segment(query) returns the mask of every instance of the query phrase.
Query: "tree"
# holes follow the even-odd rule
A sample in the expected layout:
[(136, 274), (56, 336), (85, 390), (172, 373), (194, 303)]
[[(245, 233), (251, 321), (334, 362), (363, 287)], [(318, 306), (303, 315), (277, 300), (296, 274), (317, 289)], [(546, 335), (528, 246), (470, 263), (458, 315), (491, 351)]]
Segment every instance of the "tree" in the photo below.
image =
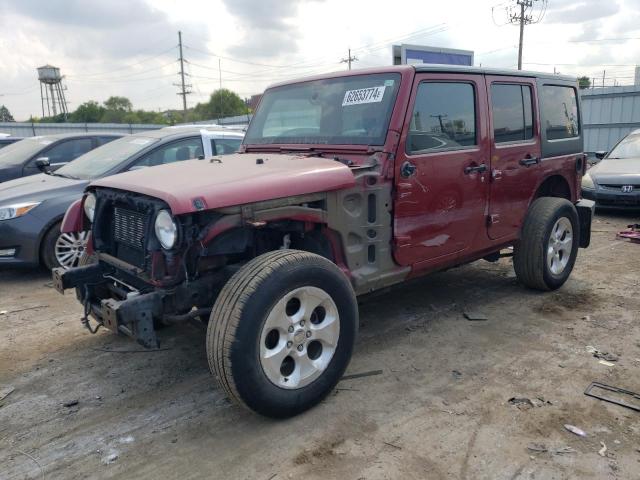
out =
[(591, 79), (587, 76), (582, 76), (578, 78), (578, 81), (579, 89), (587, 89), (591, 87)]
[(229, 116), (248, 114), (248, 109), (243, 100), (235, 93), (225, 88), (214, 91), (211, 95), (209, 101), (205, 103), (198, 103), (194, 109), (194, 115), (199, 120), (212, 119), (216, 119)]
[(104, 107), (108, 110), (126, 112), (131, 112), (133, 107), (131, 102), (128, 98), (119, 96), (110, 96), (104, 103)]
[(8, 109), (5, 105), (1, 105), (0, 108), (0, 122), (15, 122), (15, 121), (12, 115)]
[(87, 101), (79, 106), (76, 110), (69, 115), (69, 121), (83, 123), (97, 123), (101, 121), (106, 109), (95, 101)]

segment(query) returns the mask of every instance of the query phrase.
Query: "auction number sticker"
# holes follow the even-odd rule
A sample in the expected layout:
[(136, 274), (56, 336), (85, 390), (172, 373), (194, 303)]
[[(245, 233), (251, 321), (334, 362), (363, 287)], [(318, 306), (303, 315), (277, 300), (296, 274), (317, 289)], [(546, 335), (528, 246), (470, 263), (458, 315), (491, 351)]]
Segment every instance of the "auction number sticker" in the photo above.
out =
[(374, 87), (346, 91), (343, 99), (342, 106), (358, 105), (359, 104), (376, 103), (381, 102), (383, 98), (386, 86), (378, 86)]

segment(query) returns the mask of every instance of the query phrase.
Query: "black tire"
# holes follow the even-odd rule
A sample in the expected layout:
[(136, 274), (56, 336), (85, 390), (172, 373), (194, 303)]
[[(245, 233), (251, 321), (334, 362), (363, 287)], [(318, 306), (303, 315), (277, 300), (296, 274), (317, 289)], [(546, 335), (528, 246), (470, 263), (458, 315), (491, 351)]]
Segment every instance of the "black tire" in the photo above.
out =
[[(523, 226), (519, 243), (515, 245), (513, 258), (515, 272), (518, 280), (526, 286), (535, 289), (546, 291), (558, 289), (566, 282), (574, 266), (580, 242), (580, 235), (578, 215), (574, 205), (566, 199), (549, 197), (544, 197), (535, 200), (530, 207)], [(562, 271), (555, 273), (550, 269), (547, 260), (550, 239), (553, 227), (563, 218), (569, 219), (572, 229), (572, 243), (568, 261)]]
[(41, 261), (45, 268), (50, 271), (54, 268), (59, 267), (60, 265), (55, 256), (55, 244), (60, 234), (61, 222), (58, 222), (49, 229), (43, 238), (41, 249)]
[[(296, 250), (280, 250), (259, 256), (245, 265), (226, 283), (213, 308), (207, 331), (206, 348), (210, 368), (229, 397), (240, 404), (260, 414), (275, 418), (284, 418), (296, 415), (316, 405), (329, 393), (341, 378), (351, 357), (357, 329), (358, 319), (357, 301), (351, 285), (346, 277), (335, 264), (318, 255)], [(299, 388), (282, 388), (271, 381), (263, 369), (260, 358), (261, 333), (270, 311), (288, 293), (300, 288), (321, 288), (334, 303), (339, 316), (339, 335), (333, 356), (322, 373), (310, 383)]]

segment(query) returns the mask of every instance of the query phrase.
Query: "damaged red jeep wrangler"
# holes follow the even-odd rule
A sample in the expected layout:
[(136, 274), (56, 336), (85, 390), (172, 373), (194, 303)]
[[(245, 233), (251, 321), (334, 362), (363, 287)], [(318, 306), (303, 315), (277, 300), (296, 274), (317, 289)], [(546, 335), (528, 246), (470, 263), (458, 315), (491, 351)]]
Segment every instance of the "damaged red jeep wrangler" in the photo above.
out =
[(577, 81), (553, 75), (444, 66), (402, 66), (325, 75), (267, 88), (239, 153), (128, 172), (91, 183), (82, 201), (69, 208), (63, 230), (90, 230), (91, 238), (83, 266), (52, 272), (57, 290), (74, 288), (87, 313), (82, 321), (133, 337), (145, 347), (157, 347), (155, 326), (197, 318), (207, 323), (206, 348), (210, 367), (229, 397), (265, 416), (284, 417), (295, 415), (318, 403), (338, 382), (350, 360), (358, 325), (358, 296), (438, 270), (481, 259), (492, 261), (511, 254), (518, 279), (526, 286), (542, 290), (559, 289), (571, 273), (579, 247), (589, 245), (594, 202), (580, 200), (580, 183), (585, 167)]

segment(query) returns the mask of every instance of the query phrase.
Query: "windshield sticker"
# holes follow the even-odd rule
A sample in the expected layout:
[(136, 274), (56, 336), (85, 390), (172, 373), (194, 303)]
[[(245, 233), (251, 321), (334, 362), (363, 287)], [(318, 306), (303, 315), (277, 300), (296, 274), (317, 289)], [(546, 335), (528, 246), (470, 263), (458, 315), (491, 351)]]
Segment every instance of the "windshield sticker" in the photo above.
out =
[(374, 87), (346, 91), (342, 104), (343, 107), (353, 105), (382, 102), (386, 86), (378, 86)]
[(384, 83), (385, 87), (393, 87), (394, 83), (395, 83), (394, 80), (390, 79), (387, 80), (386, 79)]
[(137, 138), (135, 139), (134, 139), (129, 142), (130, 144), (143, 145), (150, 143), (150, 140), (148, 139), (141, 138)]

